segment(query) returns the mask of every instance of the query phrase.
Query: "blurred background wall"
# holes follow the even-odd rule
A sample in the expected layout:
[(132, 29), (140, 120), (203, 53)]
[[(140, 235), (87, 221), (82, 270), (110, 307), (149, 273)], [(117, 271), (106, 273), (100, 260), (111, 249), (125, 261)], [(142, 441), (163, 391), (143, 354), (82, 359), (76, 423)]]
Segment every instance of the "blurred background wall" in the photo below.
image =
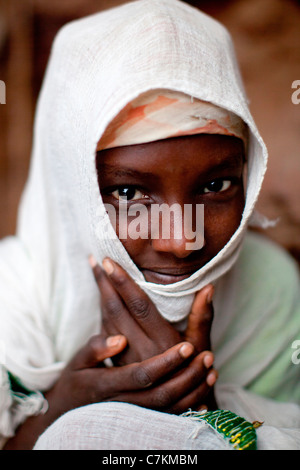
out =
[[(296, 0), (201, 0), (186, 2), (201, 9), (222, 22), (228, 28), (232, 35), (249, 99), (251, 110), (269, 150), (270, 156), (269, 168), (257, 209), (270, 218), (280, 218), (277, 226), (266, 231), (267, 235), (289, 250), (296, 259), (300, 261), (300, 105), (292, 103), (292, 83), (300, 79), (300, 2)], [(52, 41), (58, 29), (67, 21), (127, 2), (119, 0), (0, 0), (0, 79), (6, 83), (6, 104), (0, 104), (0, 238), (15, 232), (18, 203), (27, 177), (31, 150), (33, 118), (37, 99), (48, 58)]]

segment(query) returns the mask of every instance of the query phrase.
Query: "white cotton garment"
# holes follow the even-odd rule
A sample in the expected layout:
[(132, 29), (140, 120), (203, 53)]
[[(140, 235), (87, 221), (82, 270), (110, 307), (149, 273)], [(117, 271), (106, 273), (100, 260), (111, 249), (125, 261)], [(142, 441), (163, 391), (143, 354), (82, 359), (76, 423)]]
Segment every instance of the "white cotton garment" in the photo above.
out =
[[(239, 254), (242, 242), (260, 190), (266, 168), (267, 152), (249, 111), (229, 35), (223, 26), (206, 15), (182, 2), (173, 0), (153, 1), (141, 0), (73, 22), (61, 29), (55, 41), (37, 109), (31, 170), (20, 209), (17, 239), (17, 247), (1, 247), (10, 266), (14, 261), (14, 253), (26, 272), (26, 282), (34, 284), (22, 310), (29, 304), (30, 317), (35, 322), (50, 321), (51, 342), (54, 337), (57, 358), (64, 360), (82, 343), (82, 333), (90, 330), (100, 319), (89, 312), (97, 310), (98, 294), (87, 259), (91, 252), (100, 263), (105, 256), (111, 257), (123, 266), (155, 303), (163, 316), (171, 322), (182, 321), (188, 314), (196, 291), (216, 280), (231, 268)], [(165, 89), (177, 91), (216, 105), (240, 116), (249, 128), (248, 157), (248, 177), (245, 209), (240, 226), (227, 245), (205, 266), (183, 281), (166, 286), (146, 282), (143, 275), (134, 264), (122, 244), (116, 237), (101, 199), (95, 168), (95, 154), (98, 142), (108, 125), (119, 112), (136, 97), (150, 89)], [(6, 244), (16, 245), (16, 240), (7, 240)], [(20, 311), (20, 323), (26, 317)], [(24, 293), (24, 284), (19, 288)]]
[[(20, 207), (16, 236), (0, 242), (0, 340), (4, 353), (1, 381), (0, 408), (0, 434), (8, 436), (27, 415), (38, 411), (43, 404), (39, 394), (15, 408), (13, 418), (8, 407), (16, 400), (10, 393), (6, 369), (31, 390), (45, 390), (53, 385), (68, 360), (94, 334), (99, 332), (101, 321), (98, 290), (87, 257), (92, 253), (100, 263), (105, 256), (110, 256), (123, 267), (154, 301), (162, 315), (171, 322), (179, 322), (187, 317), (196, 291), (211, 282), (217, 283), (233, 267), (242, 249), (244, 237), (258, 197), (266, 169), (267, 152), (250, 113), (229, 34), (222, 25), (201, 12), (178, 0), (140, 0), (72, 22), (61, 29), (55, 40), (38, 103), (34, 131), (34, 141), (30, 173)], [(187, 279), (172, 285), (148, 284), (114, 233), (100, 196), (95, 165), (95, 155), (97, 144), (108, 125), (126, 105), (140, 95), (152, 89), (172, 90), (211, 103), (239, 116), (249, 128), (248, 153), (248, 176), (245, 208), (240, 226), (226, 246), (206, 265)], [(222, 333), (216, 327), (215, 337)]]

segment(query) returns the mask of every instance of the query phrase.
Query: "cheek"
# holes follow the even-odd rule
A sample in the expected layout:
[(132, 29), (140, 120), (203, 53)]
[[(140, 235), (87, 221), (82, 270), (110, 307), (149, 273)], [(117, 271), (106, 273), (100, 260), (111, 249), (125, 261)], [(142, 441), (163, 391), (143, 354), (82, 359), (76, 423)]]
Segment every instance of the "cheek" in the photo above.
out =
[(117, 235), (129, 255), (133, 259), (134, 263), (139, 257), (146, 249), (149, 242), (149, 229), (148, 216), (146, 211), (141, 211), (143, 212), (138, 212), (136, 216), (132, 217), (123, 215), (123, 217), (119, 215), (116, 219), (116, 223), (114, 227)]
[(205, 240), (207, 249), (214, 251), (215, 254), (222, 249), (239, 227), (244, 209), (244, 199), (242, 195), (240, 197), (235, 199), (228, 204), (221, 205), (221, 204), (214, 206), (209, 204), (205, 209), (204, 217), (205, 233)]
[(142, 253), (144, 253), (146, 249), (148, 244), (147, 240), (139, 239), (135, 240), (127, 239), (122, 239), (120, 240), (127, 252), (133, 261), (133, 262), (137, 263), (140, 258)]

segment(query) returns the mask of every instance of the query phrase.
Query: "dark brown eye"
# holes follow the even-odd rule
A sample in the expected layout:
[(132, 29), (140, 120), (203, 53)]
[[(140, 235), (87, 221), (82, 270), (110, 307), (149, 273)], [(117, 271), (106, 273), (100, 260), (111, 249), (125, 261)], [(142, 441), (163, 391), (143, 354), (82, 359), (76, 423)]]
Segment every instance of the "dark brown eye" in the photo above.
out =
[(205, 187), (203, 191), (205, 193), (216, 193), (225, 191), (230, 188), (230, 187), (232, 183), (230, 180), (221, 180), (223, 179), (219, 180), (212, 181), (208, 184)]
[(136, 200), (141, 199), (145, 197), (143, 193), (139, 190), (138, 190), (134, 187), (123, 187), (117, 189), (111, 193), (113, 197), (121, 201), (125, 201)]

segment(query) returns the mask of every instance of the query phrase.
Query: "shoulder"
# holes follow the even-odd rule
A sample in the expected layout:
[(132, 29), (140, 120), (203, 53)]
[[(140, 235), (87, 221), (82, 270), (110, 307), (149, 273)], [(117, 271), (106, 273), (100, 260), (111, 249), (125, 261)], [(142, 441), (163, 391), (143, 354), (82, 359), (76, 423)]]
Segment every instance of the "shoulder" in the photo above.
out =
[(249, 283), (258, 283), (262, 282), (266, 289), (273, 289), (277, 287), (291, 289), (299, 292), (299, 268), (295, 260), (289, 254), (286, 250), (265, 236), (258, 233), (249, 231), (246, 236), (243, 248), (236, 266), (241, 276)]
[(258, 394), (282, 400), (299, 402), (299, 388), (295, 388), (299, 381), (299, 373), (292, 361), (294, 341), (300, 338), (300, 306), (299, 271), (297, 263), (285, 250), (261, 234), (249, 232), (246, 237), (238, 260), (233, 268), (224, 279), (218, 294), (218, 302), (215, 309), (215, 321), (213, 341), (216, 351), (216, 360), (215, 364), (219, 371), (220, 381), (228, 383), (236, 383)]

